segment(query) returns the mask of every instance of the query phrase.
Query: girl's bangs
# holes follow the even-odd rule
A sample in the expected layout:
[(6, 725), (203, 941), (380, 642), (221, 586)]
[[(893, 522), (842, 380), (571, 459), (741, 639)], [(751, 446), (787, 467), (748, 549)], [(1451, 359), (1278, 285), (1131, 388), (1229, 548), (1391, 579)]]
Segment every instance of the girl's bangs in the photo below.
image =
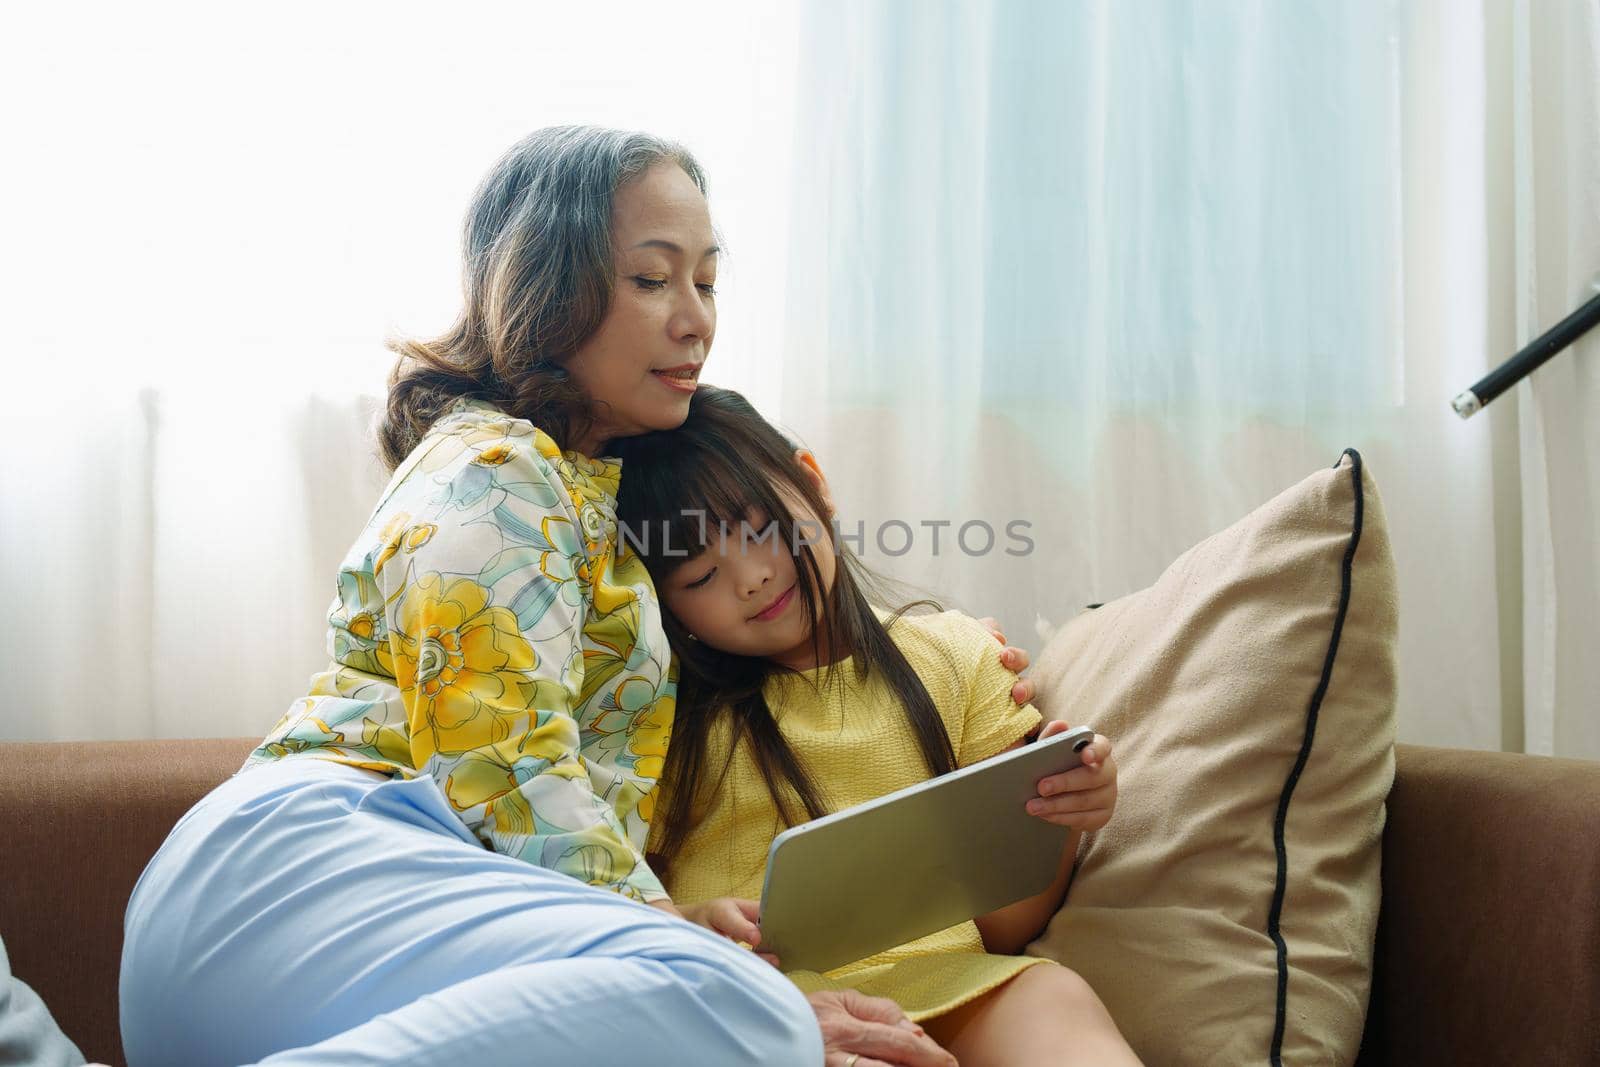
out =
[[(645, 553), (672, 568), (692, 561), (714, 543), (724, 524), (732, 538), (753, 510), (765, 513), (770, 521), (783, 522), (788, 511), (769, 483), (774, 474), (726, 462), (721, 456), (697, 451), (683, 457), (686, 462), (676, 463), (669, 479), (670, 490), (655, 501), (663, 505), (648, 522), (650, 542)], [(637, 539), (647, 531), (631, 531)]]

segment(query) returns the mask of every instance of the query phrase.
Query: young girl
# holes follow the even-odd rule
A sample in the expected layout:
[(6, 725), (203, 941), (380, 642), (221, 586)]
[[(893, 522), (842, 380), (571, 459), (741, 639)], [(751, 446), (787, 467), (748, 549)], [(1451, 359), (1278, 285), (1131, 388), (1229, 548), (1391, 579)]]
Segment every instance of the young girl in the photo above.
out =
[[(838, 542), (828, 486), (811, 454), (795, 448), (737, 393), (701, 385), (681, 428), (617, 442), (624, 469), (618, 511), (621, 551), (637, 551), (656, 585), (679, 671), (676, 709), (649, 840), (651, 865), (687, 919), (760, 950), (758, 897), (770, 841), (786, 827), (863, 802), (1067, 728), (1009, 700), (988, 630), (958, 612), (911, 615), (879, 609), (866, 596), (877, 583)], [(1018, 956), (1061, 905), (1081, 831), (1103, 827), (1115, 802), (1115, 768), (1109, 740), (1099, 735), (1082, 754), (1085, 766), (1057, 779), (1059, 795), (1029, 803), (1045, 819), (1072, 827), (1054, 884), (1035, 897), (823, 974), (794, 970), (787, 975), (805, 991), (850, 988), (893, 999), (966, 1067), (987, 1063), (1138, 1063), (1100, 1001), (1076, 973), (1045, 959)]]

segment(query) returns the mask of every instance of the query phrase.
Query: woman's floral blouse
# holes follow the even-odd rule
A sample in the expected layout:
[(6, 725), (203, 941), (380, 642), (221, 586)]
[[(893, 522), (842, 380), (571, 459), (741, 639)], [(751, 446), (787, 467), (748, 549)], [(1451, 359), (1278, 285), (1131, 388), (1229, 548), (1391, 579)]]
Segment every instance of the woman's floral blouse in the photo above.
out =
[(563, 453), (546, 433), (480, 400), (459, 399), (398, 468), (372, 517), (342, 564), (328, 621), (329, 669), (312, 677), (309, 694), (295, 702), (241, 769), (287, 758), (322, 758), (390, 774), (433, 776), (465, 824), (492, 849), (647, 902), (668, 897), (642, 856), (674, 708), (675, 679), (654, 590), (636, 553), (617, 545), (615, 509), (621, 461)]

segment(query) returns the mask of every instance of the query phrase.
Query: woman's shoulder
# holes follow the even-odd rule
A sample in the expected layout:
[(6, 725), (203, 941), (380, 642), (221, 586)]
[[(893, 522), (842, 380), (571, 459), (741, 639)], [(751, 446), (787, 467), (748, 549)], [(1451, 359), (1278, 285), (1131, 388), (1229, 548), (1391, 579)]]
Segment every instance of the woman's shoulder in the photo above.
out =
[(525, 418), (510, 413), (493, 403), (476, 397), (459, 397), (436, 419), (397, 473), (402, 476), (417, 472), (434, 475), (446, 468), (472, 467), (503, 468), (508, 472), (520, 467), (539, 474), (544, 480), (561, 482), (567, 489), (609, 490), (614, 496), (619, 470), (616, 464), (603, 460), (592, 460), (576, 452), (565, 452), (547, 432)]
[(535, 454), (549, 460), (559, 459), (562, 454), (558, 445), (548, 434), (527, 419), (513, 415), (491, 402), (473, 397), (459, 397), (435, 420), (419, 444), (418, 449), (425, 449), (444, 440), (453, 439), (469, 445), (491, 443), (499, 440), (527, 442)]

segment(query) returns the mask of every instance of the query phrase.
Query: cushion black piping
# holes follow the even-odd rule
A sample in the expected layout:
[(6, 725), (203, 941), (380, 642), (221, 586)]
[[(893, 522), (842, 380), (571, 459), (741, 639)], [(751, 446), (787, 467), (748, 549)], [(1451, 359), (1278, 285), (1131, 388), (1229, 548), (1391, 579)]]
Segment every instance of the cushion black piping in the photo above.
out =
[(1352, 531), (1343, 561), (1339, 604), (1320, 680), (1311, 700), (1301, 749), (1282, 791), (1274, 824), (1274, 841), (1277, 864), (1276, 882), (1266, 930), (1276, 946), (1277, 964), (1276, 1018), (1270, 1052), (1271, 1067), (1282, 1067), (1282, 1047), (1286, 1025), (1288, 970), (1286, 945), (1280, 933), (1280, 919), (1286, 891), (1287, 857), (1284, 836), (1289, 803), (1299, 778), (1308, 760), (1314, 738), (1320, 706), (1329, 684), (1351, 595), (1353, 562), (1362, 532), (1364, 504), (1362, 486), (1362, 460), (1357, 450), (1346, 448), (1341, 455), (1340, 463), (1346, 454), (1352, 458), (1351, 475), (1354, 493), (1354, 511)]

